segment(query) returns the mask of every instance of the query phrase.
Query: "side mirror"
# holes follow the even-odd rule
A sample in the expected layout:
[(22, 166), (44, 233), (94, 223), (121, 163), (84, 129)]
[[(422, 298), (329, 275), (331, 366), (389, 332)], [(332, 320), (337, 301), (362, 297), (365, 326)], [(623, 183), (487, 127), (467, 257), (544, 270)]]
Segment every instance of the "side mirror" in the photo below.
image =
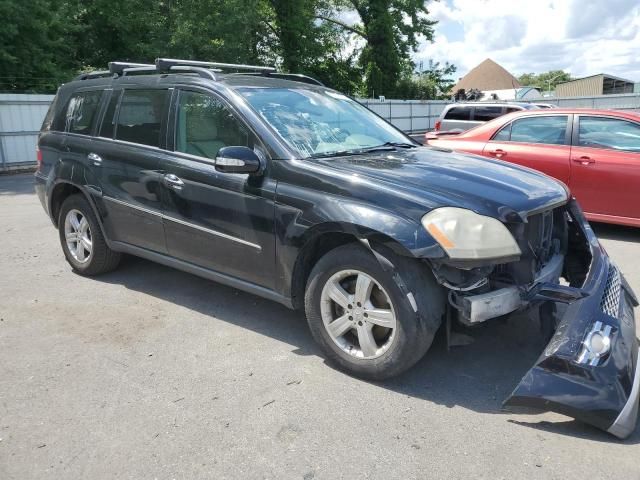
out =
[(215, 159), (215, 169), (224, 173), (233, 173), (254, 174), (260, 172), (263, 166), (261, 161), (257, 154), (250, 148), (243, 146), (230, 146), (224, 147), (219, 150)]

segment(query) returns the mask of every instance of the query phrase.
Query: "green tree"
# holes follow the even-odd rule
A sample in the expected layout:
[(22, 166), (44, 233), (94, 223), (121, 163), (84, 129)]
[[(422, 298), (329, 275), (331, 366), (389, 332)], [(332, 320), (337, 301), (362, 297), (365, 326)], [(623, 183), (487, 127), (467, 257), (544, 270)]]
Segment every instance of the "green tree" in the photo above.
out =
[(164, 28), (168, 32), (169, 38), (167, 46), (158, 50), (155, 56), (159, 56), (161, 52), (174, 57), (234, 63), (256, 63), (260, 62), (273, 63), (275, 59), (275, 52), (277, 41), (273, 27), (274, 15), (267, 1), (243, 0), (177, 0), (172, 2), (166, 20), (167, 24)]
[(70, 29), (64, 20), (66, 16), (65, 4), (60, 4), (52, 0), (33, 0), (29, 2), (13, 0), (0, 1), (0, 18), (4, 19), (3, 25), (0, 29), (0, 90), (52, 92), (75, 71), (72, 59), (72, 47), (69, 37)]
[(319, 53), (320, 47), (313, 39), (317, 29), (314, 23), (315, 12), (313, 0), (268, 0), (275, 14), (276, 32), (279, 39), (283, 66), (286, 71), (293, 72), (302, 72), (308, 61)]
[(396, 88), (401, 77), (412, 72), (411, 52), (417, 49), (420, 37), (432, 42), (434, 32), (433, 27), (437, 22), (427, 19), (428, 12), (425, 0), (336, 0), (335, 6), (355, 9), (360, 19), (360, 24), (348, 25), (331, 15), (323, 15), (319, 18), (340, 26), (349, 32), (360, 36), (366, 43), (360, 59), (365, 72), (367, 94), (373, 96), (380, 95), (393, 96), (396, 92)]
[(272, 30), (277, 38), (276, 50), (282, 60), (282, 66), (285, 71), (310, 75), (320, 80), (328, 86), (350, 93), (359, 91), (362, 75), (361, 70), (357, 64), (358, 57), (356, 52), (346, 52), (344, 47), (347, 42), (347, 35), (341, 27), (329, 22), (318, 22), (319, 12), (326, 10), (329, 5), (323, 0), (268, 0), (273, 10), (274, 20)]
[[(409, 56), (417, 47), (419, 38), (432, 39), (434, 22), (427, 20), (424, 2), (417, 0), (31, 0), (1, 0), (0, 14), (8, 20), (0, 31), (0, 89), (50, 91), (79, 71), (102, 69), (112, 60), (150, 62), (161, 56), (239, 63), (277, 64), (286, 71), (314, 76), (327, 85), (354, 95), (400, 95), (404, 92), (438, 92), (438, 80), (431, 76), (413, 78), (413, 65)], [(346, 9), (357, 12), (361, 21), (349, 26), (339, 19), (340, 12)], [(354, 46), (351, 41), (354, 34), (362, 40)]]
[(549, 90), (549, 89), (553, 90), (557, 84), (569, 81), (573, 78), (568, 73), (561, 70), (554, 70), (547, 72), (538, 74), (532, 73), (524, 73), (517, 78), (521, 85), (536, 87), (543, 91)]
[(427, 69), (418, 72), (411, 76), (404, 76), (399, 81), (396, 90), (396, 96), (400, 99), (417, 99), (421, 100), (447, 98), (450, 97), (448, 93), (454, 83), (450, 76), (456, 71), (456, 67), (448, 63), (443, 66), (438, 62), (429, 61)]
[(114, 60), (148, 61), (158, 49), (167, 44), (167, 37), (163, 28), (167, 11), (165, 3), (151, 0), (66, 0), (70, 13), (67, 20), (75, 25), (73, 32), (74, 62), (79, 68), (87, 69), (92, 68), (105, 69), (107, 62)]

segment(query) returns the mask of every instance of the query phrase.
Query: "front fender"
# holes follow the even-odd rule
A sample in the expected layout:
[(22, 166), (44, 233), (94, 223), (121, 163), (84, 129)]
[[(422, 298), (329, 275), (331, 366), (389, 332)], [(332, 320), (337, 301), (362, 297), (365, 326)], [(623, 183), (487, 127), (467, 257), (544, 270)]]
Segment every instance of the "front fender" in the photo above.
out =
[(291, 294), (294, 271), (298, 258), (306, 258), (306, 251), (317, 237), (328, 234), (346, 234), (358, 239), (365, 239), (386, 246), (397, 254), (410, 257), (435, 259), (446, 257), (445, 253), (436, 241), (425, 231), (420, 222), (394, 213), (372, 204), (307, 189), (302, 196), (297, 191), (285, 196), (288, 190), (279, 187), (275, 213), (276, 247), (276, 259), (280, 280), (280, 292), (287, 296)]
[[(306, 191), (304, 205), (299, 205), (278, 201), (276, 208), (276, 230), (281, 244), (301, 248), (312, 238), (321, 233), (334, 231), (353, 235), (358, 238), (384, 242), (397, 253), (418, 258), (443, 258), (447, 255), (440, 246), (426, 231), (420, 222), (374, 205), (338, 196), (329, 195), (322, 192)], [(279, 190), (279, 201), (282, 198)]]

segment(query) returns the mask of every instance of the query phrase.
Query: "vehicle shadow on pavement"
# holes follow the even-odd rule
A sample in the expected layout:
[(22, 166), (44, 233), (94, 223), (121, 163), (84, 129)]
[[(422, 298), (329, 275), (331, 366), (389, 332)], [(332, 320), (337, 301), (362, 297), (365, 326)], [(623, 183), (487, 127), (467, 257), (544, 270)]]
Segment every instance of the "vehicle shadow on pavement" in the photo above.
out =
[[(442, 330), (438, 334), (430, 351), (415, 367), (399, 377), (383, 382), (369, 382), (379, 387), (449, 407), (459, 406), (481, 413), (504, 414), (501, 405), (519, 382), (521, 378), (534, 363), (546, 345), (536, 322), (523, 318), (516, 318), (506, 322), (496, 321), (479, 326), (470, 333), (476, 339), (471, 345), (455, 347), (448, 351)], [(134, 290), (250, 330), (296, 347), (294, 353), (301, 355), (322, 355), (312, 338), (302, 314), (270, 301), (154, 263), (134, 257), (126, 257), (117, 271), (95, 278), (95, 280), (124, 286), (129, 289)], [(515, 424), (594, 441), (615, 442), (615, 438), (594, 428), (575, 421), (553, 423), (548, 421), (528, 422), (508, 420)], [(624, 443), (640, 443), (640, 432), (637, 428), (634, 434)]]
[(0, 196), (20, 195), (31, 194), (35, 193), (33, 177), (33, 174), (26, 173), (28, 174), (0, 174)]
[(640, 242), (640, 228), (619, 225), (600, 223), (590, 223), (597, 237), (600, 238), (619, 241)]

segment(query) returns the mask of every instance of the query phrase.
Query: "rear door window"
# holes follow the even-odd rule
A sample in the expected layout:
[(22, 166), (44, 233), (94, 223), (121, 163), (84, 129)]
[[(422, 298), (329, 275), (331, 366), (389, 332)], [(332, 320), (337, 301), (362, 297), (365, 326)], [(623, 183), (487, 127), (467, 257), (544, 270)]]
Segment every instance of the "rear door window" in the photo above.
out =
[(471, 120), (471, 107), (460, 106), (456, 107), (453, 107), (446, 112), (444, 119), (449, 120)]
[(99, 108), (102, 91), (88, 91), (74, 94), (69, 101), (66, 112), (65, 121), (65, 132), (85, 135), (91, 135), (92, 126)]
[(124, 90), (117, 117), (115, 138), (124, 141), (157, 147), (161, 147), (161, 131), (166, 116), (169, 94), (169, 89), (139, 90)]
[(493, 138), (494, 141), (507, 141), (525, 143), (560, 145), (566, 144), (566, 132), (568, 120), (568, 116), (538, 116), (515, 120), (509, 125), (500, 130)]
[(628, 151), (640, 153), (640, 125), (634, 123), (626, 120), (602, 117), (593, 117), (581, 116), (579, 122), (578, 145), (583, 147), (602, 148), (624, 151)]
[(500, 117), (503, 113), (503, 107), (499, 106), (476, 106), (474, 110), (474, 120), (479, 121), (489, 121), (496, 118)]

